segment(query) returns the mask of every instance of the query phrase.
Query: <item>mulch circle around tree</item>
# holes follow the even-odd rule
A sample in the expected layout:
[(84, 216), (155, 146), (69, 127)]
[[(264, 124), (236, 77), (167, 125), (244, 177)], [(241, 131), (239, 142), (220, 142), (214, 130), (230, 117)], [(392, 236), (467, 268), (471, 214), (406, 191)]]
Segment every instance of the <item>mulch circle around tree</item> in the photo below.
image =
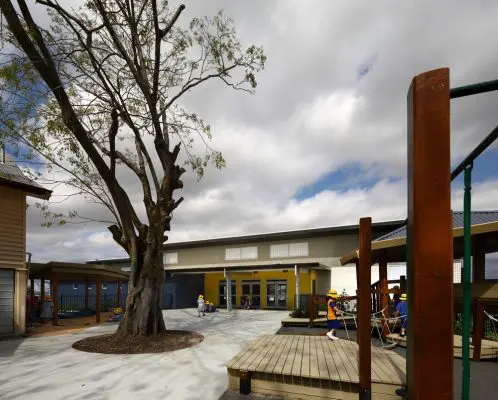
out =
[(94, 353), (111, 354), (133, 354), (156, 353), (169, 352), (188, 348), (196, 345), (200, 343), (204, 340), (204, 336), (197, 332), (173, 330), (169, 330), (163, 334), (146, 337), (132, 337), (122, 338), (113, 334), (94, 336), (80, 340), (74, 343), (72, 347), (77, 350)]

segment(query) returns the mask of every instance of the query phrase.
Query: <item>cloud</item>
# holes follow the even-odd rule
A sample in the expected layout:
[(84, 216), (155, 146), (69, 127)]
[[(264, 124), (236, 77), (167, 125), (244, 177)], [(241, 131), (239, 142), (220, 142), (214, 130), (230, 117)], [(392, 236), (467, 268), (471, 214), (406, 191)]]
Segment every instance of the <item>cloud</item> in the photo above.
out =
[[(190, 171), (184, 177), (185, 188), (177, 193), (186, 199), (175, 212), (169, 238), (174, 241), (354, 223), (362, 216), (372, 216), (376, 221), (406, 217), (407, 92), (413, 75), (435, 68), (450, 66), (452, 87), (497, 78), (498, 54), (484, 38), (494, 37), (498, 32), (494, 17), (498, 12), (498, 3), (453, 1), (405, 3), (359, 1), (351, 3), (288, 1), (233, 2), (220, 0), (200, 3), (186, 0), (186, 13), (180, 19), (185, 25), (192, 16), (213, 15), (221, 8), (234, 19), (242, 45), (262, 44), (268, 57), (267, 69), (258, 76), (257, 94), (253, 96), (226, 88), (218, 81), (190, 92), (183, 105), (210, 123), (214, 137), (212, 146), (222, 151), (227, 161), (227, 168), (220, 171), (211, 168), (199, 183)], [(47, 229), (41, 228), (37, 209), (28, 209), (28, 247), (34, 254), (34, 260), (52, 260), (82, 261), (93, 258), (120, 257), (125, 254), (112, 240), (103, 224), (69, 225)], [(456, 165), (497, 123), (498, 93), (490, 93), (452, 101), (452, 166)], [(473, 187), (473, 209), (495, 209), (498, 196), (498, 174), (490, 172), (483, 181)], [(306, 191), (308, 197), (294, 198), (300, 188), (309, 186), (328, 174), (337, 180), (339, 169), (355, 165), (355, 178), (320, 186), (318, 193)], [(56, 206), (59, 210), (77, 208), (82, 214), (101, 219), (109, 216), (101, 208), (82, 199), (72, 198)], [(120, 177), (138, 208), (142, 201), (141, 189), (136, 179), (122, 170)], [(453, 209), (462, 209), (462, 190), (455, 185), (453, 195)], [(367, 76), (357, 79), (358, 65), (369, 65)], [(62, 194), (62, 188), (57, 188), (55, 195)], [(171, 1), (172, 8), (180, 3)]]

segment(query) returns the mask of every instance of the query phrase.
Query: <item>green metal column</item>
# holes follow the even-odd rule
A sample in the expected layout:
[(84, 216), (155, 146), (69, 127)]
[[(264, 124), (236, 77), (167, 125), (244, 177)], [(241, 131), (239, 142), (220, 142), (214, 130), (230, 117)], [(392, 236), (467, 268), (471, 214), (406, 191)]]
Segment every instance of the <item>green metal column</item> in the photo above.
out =
[(464, 174), (464, 264), (462, 280), (463, 288), (463, 312), (462, 335), (462, 400), (470, 400), (470, 325), (471, 303), (471, 215), (471, 174), (473, 166), (472, 163), (465, 167)]

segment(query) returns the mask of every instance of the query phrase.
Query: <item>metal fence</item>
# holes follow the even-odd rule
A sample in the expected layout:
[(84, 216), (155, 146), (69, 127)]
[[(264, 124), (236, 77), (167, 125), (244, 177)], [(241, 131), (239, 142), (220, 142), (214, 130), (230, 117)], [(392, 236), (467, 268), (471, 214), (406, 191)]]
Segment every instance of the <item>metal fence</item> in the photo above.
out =
[[(89, 295), (86, 303), (84, 295), (65, 295), (61, 294), (59, 297), (59, 312), (64, 313), (68, 313), (88, 310), (95, 311), (96, 309), (96, 295)], [(102, 312), (106, 312), (118, 306), (118, 295), (109, 295), (103, 294), (100, 299), (100, 309)], [(124, 309), (126, 302), (126, 294), (122, 294), (119, 306)]]
[[(489, 340), (498, 341), (498, 335), (496, 331), (496, 327), (493, 326), (493, 322), (488, 318), (484, 318), (484, 322), (483, 339)], [(456, 312), (454, 319), (454, 334), (458, 335), (462, 335), (463, 331), (463, 312)], [(472, 312), (469, 325), (469, 335), (473, 335), (472, 334), (474, 328), (473, 325), (473, 321), (474, 317)]]

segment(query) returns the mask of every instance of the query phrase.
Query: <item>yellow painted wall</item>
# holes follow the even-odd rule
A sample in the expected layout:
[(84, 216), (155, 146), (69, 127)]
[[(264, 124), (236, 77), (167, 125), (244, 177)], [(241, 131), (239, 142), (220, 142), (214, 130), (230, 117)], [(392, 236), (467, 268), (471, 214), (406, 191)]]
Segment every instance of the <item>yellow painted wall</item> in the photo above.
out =
[[(233, 272), (231, 280), (236, 282), (236, 302), (235, 307), (240, 307), (240, 303), (242, 292), (242, 281), (247, 280), (255, 281), (256, 280), (260, 281), (261, 308), (266, 308), (267, 280), (287, 280), (288, 309), (294, 308), (294, 300), (296, 284), (294, 270), (288, 270), (287, 272), (277, 271), (261, 271), (250, 273), (239, 273)], [(209, 273), (205, 274), (204, 283), (205, 290), (204, 297), (208, 300), (219, 306), (219, 282), (225, 280), (223, 273)], [(300, 290), (301, 294), (307, 294), (311, 293), (311, 278), (316, 280), (316, 272), (314, 271), (300, 273)]]

